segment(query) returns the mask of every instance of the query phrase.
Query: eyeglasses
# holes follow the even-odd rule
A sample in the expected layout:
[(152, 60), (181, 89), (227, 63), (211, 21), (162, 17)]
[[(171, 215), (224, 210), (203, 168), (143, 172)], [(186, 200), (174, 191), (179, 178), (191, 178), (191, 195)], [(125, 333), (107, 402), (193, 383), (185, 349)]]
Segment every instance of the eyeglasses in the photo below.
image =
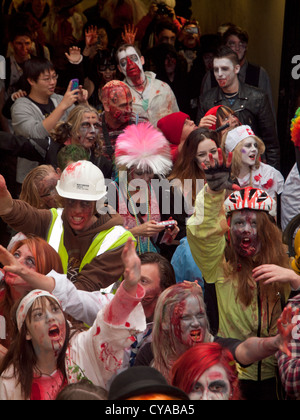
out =
[(198, 34), (199, 32), (197, 27), (187, 27), (182, 30), (185, 32), (191, 34)]
[(58, 77), (58, 75), (54, 75), (49, 77), (43, 78), (38, 79), (42, 81), (43, 81), (47, 83), (48, 83), (53, 80), (53, 81), (57, 81)]
[(230, 41), (227, 43), (227, 47), (228, 46), (232, 49), (245, 49), (247, 45), (247, 44), (243, 42), (235, 43), (234, 41)]
[(99, 71), (102, 72), (106, 71), (107, 69), (111, 71), (115, 71), (116, 69), (116, 65), (100, 65), (99, 67)]
[(40, 198), (44, 198), (46, 197), (53, 196), (57, 195), (57, 191), (55, 187), (54, 188), (48, 191), (41, 195), (40, 194)]

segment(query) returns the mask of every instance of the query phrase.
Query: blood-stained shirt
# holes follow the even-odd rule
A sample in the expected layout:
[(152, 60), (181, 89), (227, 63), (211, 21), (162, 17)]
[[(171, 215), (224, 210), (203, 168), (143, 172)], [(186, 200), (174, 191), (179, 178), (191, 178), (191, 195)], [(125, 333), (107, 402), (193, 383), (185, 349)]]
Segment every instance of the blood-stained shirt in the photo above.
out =
[[(103, 388), (107, 388), (110, 380), (117, 370), (121, 368), (123, 362), (124, 350), (130, 346), (135, 340), (134, 335), (146, 329), (146, 321), (144, 312), (140, 302), (144, 296), (144, 290), (142, 286), (138, 285), (136, 297), (129, 295), (121, 284), (115, 296), (108, 305), (105, 306), (103, 310), (99, 311), (96, 319), (92, 327), (85, 331), (76, 333), (71, 339), (66, 352), (65, 363), (68, 383), (76, 383), (85, 377), (94, 384)], [(24, 400), (21, 390), (13, 371), (13, 366), (11, 366), (0, 376), (0, 400)], [(41, 381), (39, 382), (39, 390), (35, 389), (33, 394), (36, 398), (38, 394), (42, 396), (56, 395), (53, 389), (53, 381), (46, 381), (45, 384), (51, 387), (48, 389), (40, 389)]]
[[(147, 80), (147, 84), (143, 92), (139, 92), (127, 83), (131, 91), (133, 102), (132, 108), (135, 115), (147, 119), (156, 128), (158, 120), (165, 116), (180, 111), (174, 93), (168, 84), (157, 79), (155, 73), (151, 72), (144, 72)], [(124, 80), (125, 84), (126, 80)]]

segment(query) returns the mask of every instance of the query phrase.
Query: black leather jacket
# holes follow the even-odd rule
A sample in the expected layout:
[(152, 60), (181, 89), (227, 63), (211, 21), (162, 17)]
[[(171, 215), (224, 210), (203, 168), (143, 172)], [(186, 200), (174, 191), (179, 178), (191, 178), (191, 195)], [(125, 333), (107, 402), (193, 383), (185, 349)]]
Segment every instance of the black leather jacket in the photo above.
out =
[(265, 155), (267, 163), (280, 171), (280, 148), (277, 133), (276, 125), (271, 108), (267, 94), (260, 89), (240, 82), (238, 97), (233, 106), (230, 106), (223, 94), (222, 90), (219, 86), (211, 89), (203, 95), (199, 97), (198, 108), (196, 123), (199, 124), (200, 120), (206, 113), (210, 109), (218, 105), (222, 105), (229, 106), (232, 110), (237, 111), (237, 116), (241, 124), (250, 126), (254, 132), (264, 143), (266, 148)]

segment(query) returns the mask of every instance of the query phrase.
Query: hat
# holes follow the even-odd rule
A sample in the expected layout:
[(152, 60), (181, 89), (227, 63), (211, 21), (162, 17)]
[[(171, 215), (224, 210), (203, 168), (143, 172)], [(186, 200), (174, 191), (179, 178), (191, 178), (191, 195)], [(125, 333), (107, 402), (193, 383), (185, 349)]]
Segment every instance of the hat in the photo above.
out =
[(252, 136), (255, 136), (255, 134), (249, 125), (241, 125), (228, 132), (225, 142), (225, 150), (227, 154), (233, 151), (237, 145), (239, 143), (245, 139)]
[[(210, 109), (209, 109), (205, 115), (206, 116), (212, 115), (216, 116), (216, 114), (218, 110), (222, 105), (219, 105), (214, 107)], [(216, 130), (216, 124), (213, 124), (213, 125), (209, 127), (209, 129), (214, 130)]]
[(155, 369), (149, 366), (133, 366), (122, 372), (115, 377), (111, 384), (108, 395), (108, 400), (124, 400), (134, 396), (153, 393), (158, 394), (165, 394), (183, 400), (189, 400), (187, 394), (180, 389), (169, 385), (163, 375)]
[(272, 216), (276, 216), (276, 201), (271, 198), (267, 192), (261, 189), (249, 186), (237, 191), (235, 191), (228, 196), (224, 203), (225, 207), (225, 211), (227, 216), (234, 211), (246, 209), (253, 210), (264, 211), (268, 213)]
[(162, 131), (164, 135), (170, 143), (174, 144), (179, 145), (183, 127), (184, 123), (186, 119), (190, 119), (190, 116), (182, 112), (175, 112), (164, 117), (160, 119), (157, 123), (157, 127)]

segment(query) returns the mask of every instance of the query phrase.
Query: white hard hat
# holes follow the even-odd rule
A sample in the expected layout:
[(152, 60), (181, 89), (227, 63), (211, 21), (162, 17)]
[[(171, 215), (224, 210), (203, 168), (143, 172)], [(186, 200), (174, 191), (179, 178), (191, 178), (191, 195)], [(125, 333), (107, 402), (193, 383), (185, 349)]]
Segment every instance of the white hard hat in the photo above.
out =
[(57, 184), (56, 188), (58, 193), (61, 197), (78, 200), (96, 201), (105, 196), (106, 192), (105, 180), (103, 174), (100, 169), (91, 162), (83, 160), (84, 161), (78, 161), (67, 166), (63, 172), (60, 179)]

